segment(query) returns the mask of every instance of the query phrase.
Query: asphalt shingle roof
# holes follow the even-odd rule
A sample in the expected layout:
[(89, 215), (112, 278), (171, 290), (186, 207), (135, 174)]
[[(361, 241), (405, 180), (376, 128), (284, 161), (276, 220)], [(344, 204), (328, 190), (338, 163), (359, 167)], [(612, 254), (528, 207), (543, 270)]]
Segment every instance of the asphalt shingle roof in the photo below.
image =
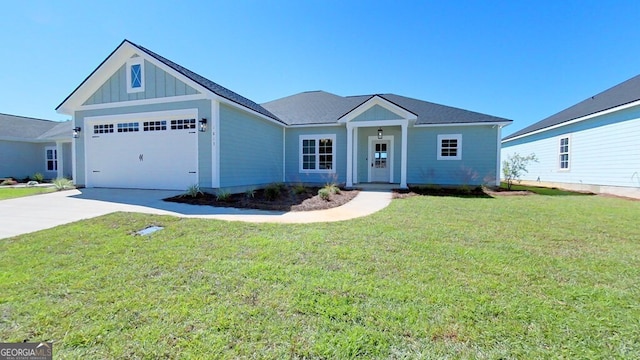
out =
[[(344, 97), (322, 91), (314, 91), (301, 93), (262, 104), (267, 109), (276, 115), (289, 125), (325, 124), (335, 123), (340, 118), (360, 105), (375, 95), (364, 95)], [(457, 108), (433, 103), (393, 94), (379, 94), (378, 96), (408, 111), (417, 115), (416, 124), (436, 124), (498, 122), (512, 122), (510, 120)]]
[(279, 118), (258, 104), (200, 75), (173, 62), (150, 50), (131, 42), (132, 41), (124, 40), (126, 41), (178, 72), (211, 91), (216, 94), (224, 98), (275, 120), (282, 122)]
[(49, 120), (26, 117), (0, 113), (0, 137), (5, 138), (10, 138), (30, 140), (36, 139), (54, 128), (61, 123)]
[(640, 75), (638, 75), (572, 106), (512, 134), (504, 138), (503, 141), (560, 124), (589, 115), (604, 111), (610, 109), (636, 101), (640, 99)]

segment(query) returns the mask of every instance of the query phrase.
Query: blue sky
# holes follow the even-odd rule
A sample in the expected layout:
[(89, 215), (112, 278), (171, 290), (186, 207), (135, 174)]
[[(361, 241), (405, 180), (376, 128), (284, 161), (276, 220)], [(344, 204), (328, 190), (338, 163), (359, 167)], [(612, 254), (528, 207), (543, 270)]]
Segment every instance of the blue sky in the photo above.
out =
[(259, 103), (310, 90), (323, 90), (344, 96), (380, 93), (392, 93), (508, 118), (515, 121), (502, 132), (507, 135), (634, 76), (640, 74), (640, 1), (455, 1), (335, 1), (38, 1), (2, 2), (0, 74), (0, 112), (56, 120), (69, 119), (54, 110), (125, 38), (148, 48), (230, 89)]

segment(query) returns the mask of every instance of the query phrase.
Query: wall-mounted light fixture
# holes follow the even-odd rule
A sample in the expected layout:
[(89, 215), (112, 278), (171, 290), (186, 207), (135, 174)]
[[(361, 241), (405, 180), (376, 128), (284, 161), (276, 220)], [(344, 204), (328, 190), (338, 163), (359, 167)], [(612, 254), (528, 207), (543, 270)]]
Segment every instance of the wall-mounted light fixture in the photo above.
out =
[(377, 137), (378, 139), (382, 139), (383, 137), (383, 131), (381, 127), (379, 127), (377, 131)]
[(79, 132), (81, 132), (81, 127), (76, 127), (72, 129), (73, 131), (73, 138), (78, 138), (79, 136)]
[(206, 118), (202, 118), (199, 122), (199, 131), (202, 132), (206, 132), (207, 126), (207, 120)]

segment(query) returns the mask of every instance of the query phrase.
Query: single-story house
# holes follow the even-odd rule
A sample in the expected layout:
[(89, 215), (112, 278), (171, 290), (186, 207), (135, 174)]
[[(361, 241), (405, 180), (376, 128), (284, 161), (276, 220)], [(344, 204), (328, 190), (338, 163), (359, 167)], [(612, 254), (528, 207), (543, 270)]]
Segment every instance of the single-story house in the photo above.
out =
[(4, 114), (0, 114), (0, 178), (10, 178), (19, 179), (32, 178), (36, 173), (40, 173), (46, 178), (51, 179), (63, 177), (72, 178), (72, 130), (71, 121), (61, 122)]
[(502, 159), (516, 153), (524, 156), (534, 153), (539, 161), (528, 164), (528, 172), (521, 178), (528, 183), (578, 190), (625, 195), (630, 195), (630, 191), (638, 194), (640, 188), (640, 75), (619, 84), (506, 137), (502, 140)]
[(60, 113), (71, 115), (78, 137), (73, 140), (75, 154), (74, 179), (77, 185), (92, 187), (175, 189), (183, 190), (194, 183), (205, 189), (238, 192), (276, 182), (316, 184), (335, 182), (351, 187), (366, 183), (391, 183), (403, 188), (411, 184), (466, 185), (498, 184), (499, 176), (501, 130), (511, 120), (392, 94), (376, 94), (344, 97), (321, 91), (305, 92), (262, 104), (258, 104), (139, 45), (125, 40), (55, 109)]

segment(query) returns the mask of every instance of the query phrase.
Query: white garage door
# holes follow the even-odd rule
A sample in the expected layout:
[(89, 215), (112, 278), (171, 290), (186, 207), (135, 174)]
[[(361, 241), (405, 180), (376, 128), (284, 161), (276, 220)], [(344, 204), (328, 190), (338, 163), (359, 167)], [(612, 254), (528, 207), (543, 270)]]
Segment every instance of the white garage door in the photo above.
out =
[(184, 190), (189, 186), (198, 183), (197, 136), (197, 123), (195, 118), (166, 118), (162, 120), (126, 120), (108, 121), (92, 120), (87, 122), (86, 145), (87, 187), (101, 187)]

